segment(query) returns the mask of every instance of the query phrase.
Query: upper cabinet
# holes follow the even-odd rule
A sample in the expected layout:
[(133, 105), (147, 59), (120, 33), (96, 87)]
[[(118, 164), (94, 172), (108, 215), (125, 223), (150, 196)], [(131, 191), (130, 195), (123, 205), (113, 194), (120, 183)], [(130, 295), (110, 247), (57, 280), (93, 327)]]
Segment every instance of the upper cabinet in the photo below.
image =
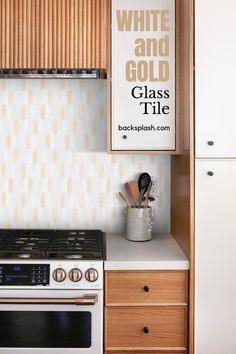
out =
[(107, 22), (108, 0), (0, 0), (0, 69), (17, 68), (82, 68), (97, 68), (106, 69), (107, 65)]
[(176, 42), (178, 27), (176, 31), (176, 15), (179, 21), (179, 15), (175, 0), (111, 0), (111, 69), (109, 75), (110, 105), (109, 110), (111, 115), (110, 122), (110, 152), (142, 152), (176, 153), (178, 149), (178, 119), (176, 105), (176, 76), (179, 69), (179, 63), (176, 54), (177, 47)]
[(195, 68), (196, 88), (196, 157), (236, 157), (236, 138), (235, 140), (236, 119), (235, 90), (231, 89), (236, 81), (236, 44), (235, 40), (236, 26), (235, 16), (236, 12), (236, 4), (235, 0), (226, 0), (222, 6), (222, 1), (218, 0), (195, 0), (196, 29), (195, 36), (195, 56), (196, 64)]

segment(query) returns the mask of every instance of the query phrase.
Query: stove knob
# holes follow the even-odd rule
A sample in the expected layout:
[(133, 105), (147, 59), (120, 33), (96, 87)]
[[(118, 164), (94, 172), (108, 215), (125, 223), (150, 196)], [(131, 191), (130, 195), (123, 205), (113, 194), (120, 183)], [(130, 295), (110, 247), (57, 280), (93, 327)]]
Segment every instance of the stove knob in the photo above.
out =
[(72, 268), (74, 269), (70, 270), (69, 275), (70, 280), (74, 282), (79, 282), (81, 280), (82, 276), (82, 275), (81, 271), (77, 268)]
[(85, 278), (90, 282), (95, 282), (98, 278), (98, 273), (96, 269), (92, 268), (91, 268), (87, 270), (85, 274)]
[(63, 282), (65, 280), (66, 276), (66, 272), (61, 268), (58, 268), (54, 270), (53, 275), (53, 279), (57, 282)]

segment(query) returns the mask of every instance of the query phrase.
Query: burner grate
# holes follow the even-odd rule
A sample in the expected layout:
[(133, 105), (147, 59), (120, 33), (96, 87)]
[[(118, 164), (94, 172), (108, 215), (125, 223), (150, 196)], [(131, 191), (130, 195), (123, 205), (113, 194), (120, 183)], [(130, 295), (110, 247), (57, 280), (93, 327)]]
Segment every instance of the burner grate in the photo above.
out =
[(16, 229), (12, 230), (0, 230), (0, 258), (8, 258), (12, 259), (16, 258), (29, 259), (41, 259), (45, 258), (47, 259), (51, 258), (56, 259), (73, 259), (90, 260), (92, 259), (99, 260), (103, 259), (103, 234), (101, 230), (27, 230)]
[(103, 247), (103, 233), (99, 230), (65, 230), (61, 231), (57, 231), (48, 248), (47, 253), (48, 258), (69, 259), (102, 259), (103, 255), (102, 251)]

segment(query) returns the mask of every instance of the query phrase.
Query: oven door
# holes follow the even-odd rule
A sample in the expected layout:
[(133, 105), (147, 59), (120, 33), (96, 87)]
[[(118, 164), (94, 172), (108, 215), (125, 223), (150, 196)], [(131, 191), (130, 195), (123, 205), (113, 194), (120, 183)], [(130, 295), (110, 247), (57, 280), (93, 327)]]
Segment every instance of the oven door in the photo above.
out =
[(98, 290), (94, 291), (70, 290), (0, 290), (0, 354), (54, 354), (58, 353), (65, 354), (102, 354), (103, 350), (103, 290)]

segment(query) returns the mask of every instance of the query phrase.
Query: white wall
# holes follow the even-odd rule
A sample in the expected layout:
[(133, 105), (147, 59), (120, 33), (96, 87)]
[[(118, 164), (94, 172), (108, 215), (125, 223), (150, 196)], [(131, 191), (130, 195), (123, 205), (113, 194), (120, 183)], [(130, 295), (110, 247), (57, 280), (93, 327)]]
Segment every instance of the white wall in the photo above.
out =
[(155, 216), (154, 231), (169, 231), (170, 213), (170, 156), (161, 156), (107, 155), (106, 150), (106, 80), (14, 80), (0, 80), (0, 227), (45, 228), (51, 227), (66, 228), (101, 228), (105, 231), (115, 232), (124, 230), (124, 206), (117, 197), (117, 193), (123, 189), (123, 183), (136, 177), (141, 172), (145, 171), (161, 177), (161, 196), (153, 205)]

